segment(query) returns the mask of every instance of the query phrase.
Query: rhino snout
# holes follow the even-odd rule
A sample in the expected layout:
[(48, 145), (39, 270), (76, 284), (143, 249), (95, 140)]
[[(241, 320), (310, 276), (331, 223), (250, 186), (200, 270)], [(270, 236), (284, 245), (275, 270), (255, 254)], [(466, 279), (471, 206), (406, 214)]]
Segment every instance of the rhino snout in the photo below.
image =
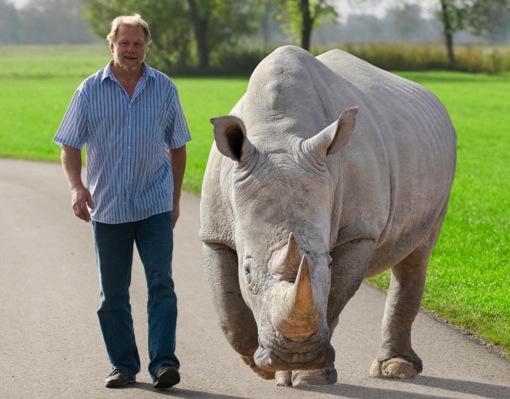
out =
[(299, 369), (319, 369), (325, 367), (325, 351), (323, 350), (311, 352), (299, 353), (289, 353), (279, 352), (275, 350), (259, 346), (254, 355), (255, 364), (261, 369), (269, 371), (287, 371)]

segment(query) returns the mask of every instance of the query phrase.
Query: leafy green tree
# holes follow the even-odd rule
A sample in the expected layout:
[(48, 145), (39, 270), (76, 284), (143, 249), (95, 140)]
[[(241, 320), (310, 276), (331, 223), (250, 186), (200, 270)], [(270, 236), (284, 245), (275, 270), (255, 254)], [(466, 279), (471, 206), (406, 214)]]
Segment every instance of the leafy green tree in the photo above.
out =
[(299, 39), (301, 47), (307, 50), (310, 49), (311, 40), (313, 29), (318, 26), (326, 19), (335, 19), (338, 15), (333, 5), (333, 1), (327, 0), (276, 0), (280, 7), (280, 14), (286, 28), (289, 32)]
[(490, 24), (489, 27), (484, 35), (491, 43), (508, 43), (510, 40), (510, 3), (503, 9), (503, 13), (496, 9), (493, 13), (495, 14), (492, 19), (493, 21), (497, 21), (497, 23)]
[(489, 26), (495, 22), (491, 17), (497, 13), (502, 11), (507, 4), (507, 0), (440, 0), (440, 9), (438, 16), (443, 25), (443, 32), (447, 53), (448, 60), (450, 67), (455, 67), (454, 40), (454, 33), (459, 30), (464, 29), (470, 30), (473, 33), (479, 35), (488, 30)]
[(505, 23), (505, 15), (510, 9), (510, 2), (507, 0), (480, 0), (468, 2), (466, 16), (468, 28), (473, 33), (477, 35), (487, 34), (497, 26), (499, 26)]
[(212, 51), (223, 46), (233, 46), (244, 36), (248, 36), (255, 31), (255, 19), (256, 2), (249, 0), (188, 0), (189, 10), (189, 14), (195, 38), (200, 70), (209, 68), (210, 55)]

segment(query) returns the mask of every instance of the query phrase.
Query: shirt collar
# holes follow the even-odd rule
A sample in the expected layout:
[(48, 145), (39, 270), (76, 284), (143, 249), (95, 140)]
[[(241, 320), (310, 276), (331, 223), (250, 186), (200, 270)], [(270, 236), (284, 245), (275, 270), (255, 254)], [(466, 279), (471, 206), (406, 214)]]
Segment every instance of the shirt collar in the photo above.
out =
[[(110, 61), (103, 70), (101, 77), (101, 82), (103, 82), (106, 78), (110, 78), (110, 79), (115, 81), (117, 80), (115, 77), (111, 68), (112, 61)], [(143, 65), (143, 70), (142, 79), (146, 79), (147, 77), (152, 78), (156, 78), (155, 74), (153, 70), (149, 65), (144, 62), (143, 61), (142, 67)]]

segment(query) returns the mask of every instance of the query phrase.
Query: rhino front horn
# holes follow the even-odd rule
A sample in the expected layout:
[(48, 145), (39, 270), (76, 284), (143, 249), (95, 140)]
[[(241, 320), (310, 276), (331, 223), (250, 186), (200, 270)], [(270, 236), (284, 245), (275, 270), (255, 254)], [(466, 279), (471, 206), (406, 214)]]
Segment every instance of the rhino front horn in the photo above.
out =
[(296, 279), (293, 285), (285, 291), (280, 303), (276, 307), (273, 317), (274, 326), (285, 336), (291, 338), (305, 337), (313, 334), (318, 330), (320, 321), (319, 315), (314, 298), (312, 282), (307, 257), (303, 256), (300, 263)]

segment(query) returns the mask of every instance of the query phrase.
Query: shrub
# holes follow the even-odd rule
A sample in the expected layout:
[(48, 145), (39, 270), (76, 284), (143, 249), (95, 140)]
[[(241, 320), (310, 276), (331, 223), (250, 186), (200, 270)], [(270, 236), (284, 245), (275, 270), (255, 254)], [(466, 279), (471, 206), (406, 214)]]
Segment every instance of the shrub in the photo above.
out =
[[(382, 43), (378, 44), (341, 44), (341, 48), (362, 59), (383, 69), (390, 70), (444, 70), (451, 69), (448, 64), (445, 47), (437, 44), (411, 44)], [(456, 62), (454, 69), (460, 71), (492, 74), (510, 70), (510, 48), (498, 47), (466, 46), (457, 46), (455, 50)], [(328, 50), (328, 48), (313, 48), (312, 53), (318, 54)]]
[[(453, 69), (449, 67), (444, 46), (437, 44), (370, 43), (364, 44), (354, 44), (346, 43), (338, 46), (344, 50), (366, 61), (383, 69), (393, 71), (446, 70)], [(224, 47), (213, 52), (210, 61), (211, 67), (206, 71), (187, 66), (179, 68), (164, 69), (173, 74), (198, 75), (249, 75), (261, 60), (271, 52), (274, 48), (251, 47), (247, 45), (234, 47)], [(510, 70), (510, 47), (456, 46), (455, 50), (456, 60), (454, 70), (467, 72), (495, 74)], [(332, 49), (333, 47), (317, 47), (312, 48), (312, 54), (317, 55)], [(191, 59), (195, 58), (192, 53)]]

